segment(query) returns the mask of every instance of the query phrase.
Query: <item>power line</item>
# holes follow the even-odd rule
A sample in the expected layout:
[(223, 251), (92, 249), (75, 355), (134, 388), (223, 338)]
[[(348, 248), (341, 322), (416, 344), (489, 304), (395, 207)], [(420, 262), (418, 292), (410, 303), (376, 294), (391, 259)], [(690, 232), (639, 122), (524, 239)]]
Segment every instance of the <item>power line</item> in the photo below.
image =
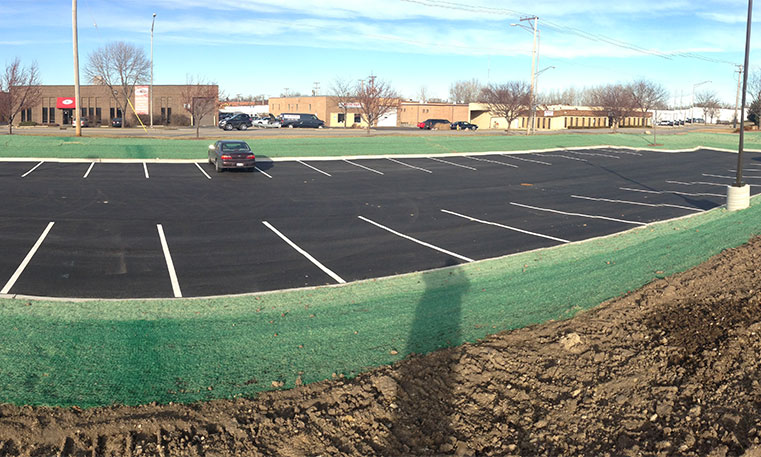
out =
[[(606, 43), (621, 48), (644, 54), (658, 57), (670, 60), (674, 57), (690, 58), (715, 63), (737, 65), (728, 61), (705, 56), (692, 52), (664, 52), (646, 48), (621, 40), (604, 35), (590, 32), (544, 19), (543, 24), (547, 27), (562, 33), (569, 33), (591, 41)], [(400, 0), (404, 2), (417, 4), (429, 7), (489, 14), (503, 16), (522, 16), (529, 15), (528, 13), (510, 9), (463, 5), (458, 3), (444, 0)]]

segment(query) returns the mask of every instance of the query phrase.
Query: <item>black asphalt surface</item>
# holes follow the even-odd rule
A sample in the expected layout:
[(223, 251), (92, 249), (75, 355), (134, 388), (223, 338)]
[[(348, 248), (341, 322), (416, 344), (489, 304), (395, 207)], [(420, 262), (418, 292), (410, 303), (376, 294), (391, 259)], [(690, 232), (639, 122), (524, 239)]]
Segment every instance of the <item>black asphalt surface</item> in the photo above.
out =
[[(327, 284), (429, 269), (587, 239), (630, 229), (642, 224), (694, 214), (726, 203), (726, 185), (733, 183), (736, 154), (704, 150), (685, 153), (592, 149), (532, 154), (354, 160), (259, 162), (260, 171), (216, 173), (208, 163), (100, 163), (0, 162), (0, 191), (4, 196), (0, 214), (0, 284), (11, 295), (93, 298), (132, 298), (223, 295)], [(761, 181), (761, 154), (749, 153), (744, 168), (753, 195)], [(174, 288), (157, 225), (162, 225), (178, 288)], [(23, 262), (50, 222), (54, 224), (29, 261)], [(286, 242), (273, 228), (302, 251)]]

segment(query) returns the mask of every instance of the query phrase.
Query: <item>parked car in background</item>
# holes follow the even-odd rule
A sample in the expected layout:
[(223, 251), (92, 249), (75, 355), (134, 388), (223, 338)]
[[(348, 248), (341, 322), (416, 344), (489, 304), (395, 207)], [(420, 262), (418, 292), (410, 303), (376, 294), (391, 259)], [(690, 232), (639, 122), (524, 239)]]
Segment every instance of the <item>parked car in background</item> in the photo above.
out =
[(474, 124), (464, 121), (456, 121), (458, 122), (453, 122), (450, 127), (451, 129), (456, 130), (473, 130), (473, 131), (477, 130), (478, 126)]
[(449, 121), (445, 119), (428, 119), (424, 121), (417, 124), (418, 127), (422, 129), (440, 129), (444, 127), (444, 123), (447, 128), (451, 125)]
[(320, 120), (315, 114), (293, 113), (281, 113), (278, 117), (281, 127), (296, 128), (296, 127), (309, 128), (324, 128), (324, 121)]
[(267, 128), (278, 128), (282, 126), (279, 120), (270, 114), (269, 116), (254, 117), (252, 121), (254, 127)]
[(220, 120), (218, 126), (223, 129), (229, 131), (236, 129), (241, 130), (245, 130), (253, 125), (251, 116), (247, 114), (243, 113), (238, 113), (233, 116), (226, 119)]
[(112, 119), (111, 124), (112, 127), (122, 127), (122, 118), (118, 117)]
[[(80, 120), (80, 126), (83, 127), (89, 127), (89, 122), (87, 117), (81, 117)], [(76, 118), (73, 118), (72, 121), (72, 127), (76, 127)]]
[(672, 126), (674, 125), (673, 121), (669, 120), (660, 120), (657, 125), (660, 126)]
[(242, 169), (250, 171), (254, 171), (255, 167), (255, 155), (246, 142), (238, 140), (220, 140), (209, 146), (208, 155), (208, 161), (215, 166), (216, 172), (221, 172), (225, 169)]
[(228, 119), (238, 113), (228, 112), (220, 112), (218, 115), (219, 122), (220, 121)]

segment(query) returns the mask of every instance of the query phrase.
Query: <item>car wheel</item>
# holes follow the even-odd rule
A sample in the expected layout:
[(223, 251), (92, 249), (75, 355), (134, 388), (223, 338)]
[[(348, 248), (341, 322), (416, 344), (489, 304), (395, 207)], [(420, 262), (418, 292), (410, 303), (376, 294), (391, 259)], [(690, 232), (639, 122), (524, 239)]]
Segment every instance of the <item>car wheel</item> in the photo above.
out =
[(294, 128), (294, 124), (290, 124), (289, 123), (288, 128)]
[(217, 173), (221, 173), (223, 170), (223, 169), (220, 164), (218, 158), (215, 162), (215, 170)]
[(248, 126), (246, 124), (242, 124), (237, 128), (240, 130), (247, 130)]
[(225, 130), (230, 131), (234, 128), (233, 127), (231, 124), (226, 124), (224, 128)]
[(318, 127), (316, 128), (320, 129), (324, 128), (324, 125), (318, 125)]

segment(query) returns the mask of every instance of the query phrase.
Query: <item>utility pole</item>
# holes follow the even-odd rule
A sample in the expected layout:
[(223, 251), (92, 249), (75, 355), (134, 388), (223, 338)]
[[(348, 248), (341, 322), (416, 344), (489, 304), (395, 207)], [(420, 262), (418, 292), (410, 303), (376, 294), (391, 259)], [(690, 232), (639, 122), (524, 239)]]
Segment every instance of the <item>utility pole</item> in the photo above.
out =
[(733, 128), (737, 128), (738, 114), (738, 110), (739, 102), (741, 87), (742, 87), (743, 65), (737, 65), (738, 69), (738, 84), (737, 88), (735, 108), (733, 120)]
[(519, 26), (533, 33), (532, 69), (531, 73), (529, 117), (529, 124), (527, 130), (527, 135), (534, 134), (535, 114), (535, 98), (536, 75), (538, 47), (538, 16), (530, 16), (528, 17), (522, 17), (519, 21), (530, 21), (532, 26), (531, 28), (518, 24), (511, 24), (511, 26)]
[(151, 28), (151, 38), (150, 42), (151, 46), (151, 55), (150, 59), (151, 63), (151, 74), (150, 95), (149, 100), (150, 98), (150, 104), (149, 108), (150, 116), (150, 128), (153, 128), (153, 88), (154, 70), (153, 47), (153, 37), (156, 14), (157, 13), (153, 13), (153, 18)]
[(74, 78), (75, 86), (74, 84), (75, 94), (74, 93), (75, 101), (74, 106), (75, 114), (75, 136), (81, 137), (81, 121), (80, 98), (79, 66), (78, 57), (78, 37), (77, 14), (77, 0), (72, 0), (72, 18), (73, 40), (74, 73)]
[(728, 187), (727, 196), (727, 209), (730, 211), (744, 209), (749, 206), (750, 193), (750, 186), (743, 183), (742, 178), (743, 155), (744, 143), (744, 113), (746, 104), (748, 72), (752, 17), (752, 8), (753, 0), (748, 0), (748, 8), (746, 30), (746, 38), (743, 71), (742, 92), (742, 98), (740, 114), (740, 128), (736, 175), (736, 182)]

